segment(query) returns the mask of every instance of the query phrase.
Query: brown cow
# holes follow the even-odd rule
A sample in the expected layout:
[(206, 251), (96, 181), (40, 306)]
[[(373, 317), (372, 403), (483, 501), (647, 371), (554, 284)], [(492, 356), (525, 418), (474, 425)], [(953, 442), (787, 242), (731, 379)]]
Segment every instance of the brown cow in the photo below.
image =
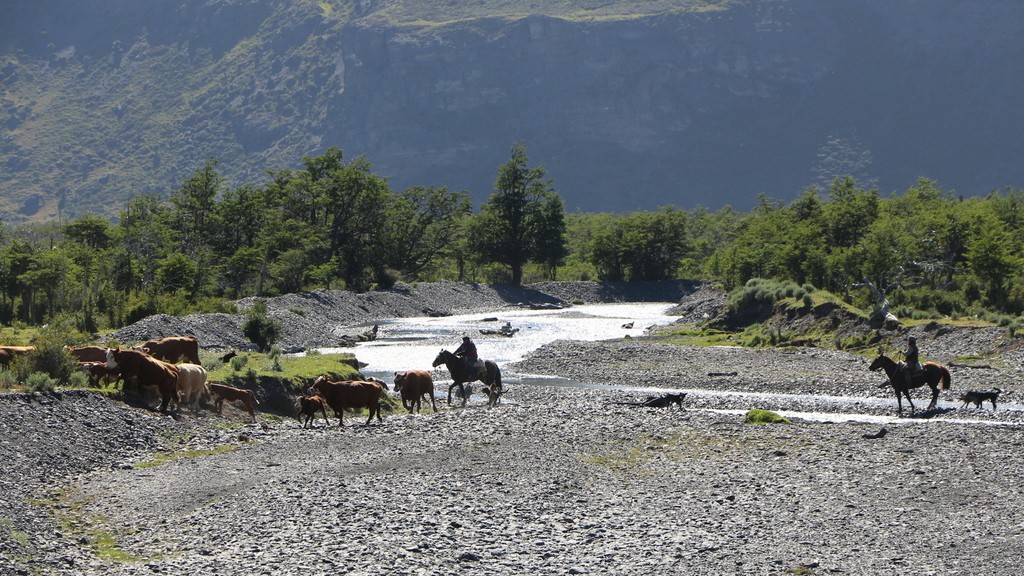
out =
[(252, 390), (245, 389), (229, 386), (223, 383), (210, 381), (208, 384), (210, 390), (216, 397), (215, 404), (218, 415), (222, 413), (222, 406), (225, 401), (236, 401), (241, 402), (255, 423), (256, 418), (253, 406), (260, 404)]
[(140, 345), (141, 349), (157, 359), (169, 362), (176, 363), (183, 357), (190, 363), (200, 365), (197, 339), (192, 336), (174, 336), (146, 341)]
[(88, 362), (80, 362), (79, 364), (82, 370), (89, 377), (89, 385), (97, 388), (102, 380), (107, 386), (113, 381), (119, 378), (120, 374), (119, 370), (115, 368), (108, 368), (106, 362), (101, 362), (92, 361)]
[(96, 362), (106, 363), (106, 354), (107, 348), (98, 346), (81, 346), (77, 347), (64, 347), (79, 363)]
[(177, 383), (179, 371), (176, 365), (158, 360), (147, 354), (136, 350), (124, 350), (117, 348), (107, 350), (107, 367), (120, 369), (122, 377), (126, 380), (137, 377), (138, 386), (156, 386), (161, 394), (161, 400), (160, 411), (165, 413), (171, 400), (178, 402), (178, 394)]
[(299, 418), (301, 422), (302, 416), (306, 417), (303, 428), (311, 427), (311, 423), (315, 418), (318, 410), (322, 413), (326, 423), (329, 427), (329, 420), (326, 413), (325, 402), (320, 396), (299, 396), (299, 409), (300, 407)]
[(394, 385), (394, 390), (400, 392), (403, 406), (410, 412), (421, 409), (422, 396), (428, 394), (434, 411), (437, 411), (434, 394), (434, 387), (431, 374), (423, 370), (410, 370), (406, 372), (395, 372)]
[(365, 425), (369, 425), (375, 414), (379, 422), (382, 422), (380, 402), (381, 397), (384, 392), (384, 387), (375, 382), (359, 381), (331, 381), (325, 376), (321, 376), (313, 384), (310, 389), (318, 394), (332, 409), (339, 418), (339, 426), (343, 426), (343, 410), (348, 409), (368, 408), (369, 416)]
[(0, 368), (8, 368), (10, 364), (16, 356), (23, 355), (35, 350), (35, 346), (0, 346)]

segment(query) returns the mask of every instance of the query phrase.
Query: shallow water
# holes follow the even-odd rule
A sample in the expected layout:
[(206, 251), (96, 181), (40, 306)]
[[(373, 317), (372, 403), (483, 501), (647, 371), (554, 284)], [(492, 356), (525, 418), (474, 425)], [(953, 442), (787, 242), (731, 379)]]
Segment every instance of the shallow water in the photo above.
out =
[[(647, 327), (672, 323), (677, 318), (664, 314), (675, 303), (582, 304), (561, 310), (534, 310), (514, 308), (490, 312), (434, 318), (430, 317), (396, 318), (381, 323), (377, 339), (352, 348), (324, 348), (323, 352), (350, 352), (367, 365), (362, 373), (388, 380), (395, 371), (414, 369), (430, 370), (432, 362), (442, 347), (452, 351), (460, 345), (463, 335), (470, 335), (476, 343), (480, 357), (496, 361), (501, 366), (521, 360), (544, 344), (563, 339), (593, 341), (643, 335)], [(512, 337), (481, 335), (480, 330), (499, 330), (506, 322), (519, 331)], [(633, 328), (622, 328), (626, 323), (633, 323)]]
[[(647, 327), (669, 324), (677, 318), (664, 314), (674, 303), (583, 304), (562, 310), (530, 310), (510, 307), (499, 311), (442, 317), (395, 318), (380, 323), (378, 339), (350, 348), (323, 348), (323, 353), (350, 352), (366, 365), (362, 374), (393, 382), (393, 372), (414, 369), (433, 370), (439, 396), (443, 396), (451, 380), (445, 368), (432, 369), (431, 363), (442, 347), (453, 351), (460, 343), (463, 334), (473, 337), (481, 357), (493, 360), (501, 366), (524, 359), (530, 353), (548, 343), (558, 340), (593, 341), (643, 335)], [(759, 399), (793, 405), (815, 403), (837, 407), (835, 412), (775, 410), (787, 418), (821, 422), (861, 422), (879, 424), (941, 422), (1003, 426), (1017, 424), (985, 419), (933, 418), (902, 418), (895, 415), (896, 401), (892, 398), (882, 398), (745, 392), (701, 389), (678, 389), (695, 397), (741, 400), (755, 407)], [(658, 394), (666, 392), (665, 388), (617, 386), (572, 381), (556, 376), (537, 374), (506, 374), (503, 379), (510, 385), (580, 387)], [(498, 330), (507, 322), (519, 331), (512, 337), (481, 335), (480, 330)], [(948, 412), (960, 408), (961, 402), (939, 398), (937, 409)], [(858, 405), (868, 409), (891, 408), (894, 415), (867, 414), (857, 410)], [(1024, 412), (1024, 406), (1000, 403), (999, 410)], [(710, 409), (721, 414), (745, 414), (745, 409)], [(633, 328), (623, 328), (630, 322)]]

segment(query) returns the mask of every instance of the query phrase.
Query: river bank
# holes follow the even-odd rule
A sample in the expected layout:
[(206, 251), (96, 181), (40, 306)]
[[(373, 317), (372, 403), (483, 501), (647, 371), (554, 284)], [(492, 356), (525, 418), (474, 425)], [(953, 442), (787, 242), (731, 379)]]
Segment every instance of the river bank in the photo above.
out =
[[(550, 343), (505, 369), (511, 374), (543, 373), (587, 383), (587, 387), (512, 385), (498, 408), (486, 409), (478, 398), (466, 409), (441, 409), (438, 413), (386, 415), (383, 425), (336, 424), (303, 431), (296, 420), (264, 419), (254, 426), (207, 412), (176, 421), (87, 392), (0, 396), (0, 490), (0, 574), (100, 575), (401, 574), (1015, 574), (1024, 545), (1024, 502), (1017, 496), (1024, 431), (1017, 403), (1020, 362), (994, 331), (950, 332), (922, 327), (924, 353), (952, 359), (974, 357), (970, 367), (955, 367), (951, 406), (924, 418), (892, 419), (896, 405), (860, 356), (811, 348), (750, 350), (730, 347), (681, 347), (646, 338)], [(850, 409), (880, 420), (827, 422), (798, 418), (788, 425), (745, 425), (742, 413), (753, 408), (839, 413)], [(959, 408), (954, 396), (969, 388), (996, 387), (1006, 390), (998, 411)], [(620, 405), (677, 388), (689, 390), (682, 410)], [(152, 467), (155, 452), (167, 450), (182, 456)]]
[[(621, 282), (546, 282), (525, 286), (492, 285), (462, 282), (399, 284), (392, 289), (358, 293), (336, 290), (324, 290), (284, 295), (265, 299), (268, 314), (282, 325), (277, 344), (284, 349), (339, 347), (347, 345), (346, 336), (359, 334), (385, 319), (452, 315), (517, 308), (570, 306), (574, 303), (653, 302), (677, 302), (686, 297), (711, 288), (708, 282), (679, 280), (675, 281), (629, 283)], [(239, 314), (197, 314), (175, 317), (164, 314), (149, 317), (100, 337), (99, 342), (133, 343), (161, 337), (187, 335), (196, 336), (202, 348), (210, 350), (249, 350), (255, 347), (243, 334), (244, 312), (255, 302), (254, 297), (236, 301)]]
[[(973, 574), (1016, 575), (1017, 559), (1024, 548), (1024, 503), (1016, 496), (1024, 431), (1020, 426), (988, 426), (906, 420), (880, 428), (875, 424), (796, 422), (784, 425), (744, 425), (742, 415), (692, 408), (649, 409), (611, 403), (631, 397), (600, 389), (521, 387), (496, 410), (478, 406), (421, 415), (389, 415), (383, 425), (303, 428), (289, 421), (246, 426), (216, 438), (196, 435), (180, 448), (231, 446), (230, 452), (176, 459), (152, 468), (139, 465), (152, 457), (141, 453), (31, 491), (30, 518), (14, 517), (18, 532), (1, 547), (2, 573), (78, 575), (423, 574)], [(60, 434), (66, 437), (82, 424), (72, 424)]]

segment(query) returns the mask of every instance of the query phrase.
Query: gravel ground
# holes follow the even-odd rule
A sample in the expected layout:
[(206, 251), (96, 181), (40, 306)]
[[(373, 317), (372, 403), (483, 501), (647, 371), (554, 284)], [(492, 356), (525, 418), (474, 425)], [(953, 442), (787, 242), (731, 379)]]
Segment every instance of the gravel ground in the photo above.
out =
[[(937, 411), (894, 420), (894, 403), (860, 357), (833, 351), (677, 347), (642, 339), (589, 343), (554, 342), (505, 372), (556, 374), (591, 387), (512, 385), (499, 407), (487, 409), (478, 397), (468, 408), (386, 416), (383, 424), (365, 426), (357, 419), (303, 431), (297, 422), (265, 418), (255, 426), (207, 413), (175, 421), (86, 392), (0, 396), (0, 488), (0, 574), (120, 575), (383, 574), (1017, 574), (1024, 547), (1024, 500), (1018, 497), (1024, 422), (1016, 403), (1021, 391), (1017, 347), (999, 331), (969, 330), (956, 334), (920, 329), (922, 355), (935, 360), (979, 357), (953, 369), (953, 392), (995, 386), (1004, 389), (999, 411), (963, 409), (951, 398)], [(809, 416), (787, 425), (744, 425), (742, 413), (751, 408), (868, 415), (870, 422), (820, 422)], [(689, 390), (684, 409), (654, 409), (618, 404), (679, 387)], [(157, 450), (176, 450), (184, 456), (154, 467), (144, 466)], [(179, 451), (229, 447), (213, 456)]]

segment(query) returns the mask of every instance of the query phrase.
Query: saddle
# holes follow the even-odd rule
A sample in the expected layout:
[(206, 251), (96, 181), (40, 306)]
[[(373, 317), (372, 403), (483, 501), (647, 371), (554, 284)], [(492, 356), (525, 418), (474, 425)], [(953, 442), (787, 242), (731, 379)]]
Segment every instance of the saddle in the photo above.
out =
[(478, 358), (472, 365), (476, 378), (482, 382), (484, 382), (486, 377), (486, 372), (485, 363), (483, 359)]
[(905, 362), (900, 362), (899, 366), (901, 374), (906, 374), (909, 369), (912, 382), (916, 383), (921, 381), (924, 376), (924, 367), (922, 363), (918, 362), (908, 366)]

